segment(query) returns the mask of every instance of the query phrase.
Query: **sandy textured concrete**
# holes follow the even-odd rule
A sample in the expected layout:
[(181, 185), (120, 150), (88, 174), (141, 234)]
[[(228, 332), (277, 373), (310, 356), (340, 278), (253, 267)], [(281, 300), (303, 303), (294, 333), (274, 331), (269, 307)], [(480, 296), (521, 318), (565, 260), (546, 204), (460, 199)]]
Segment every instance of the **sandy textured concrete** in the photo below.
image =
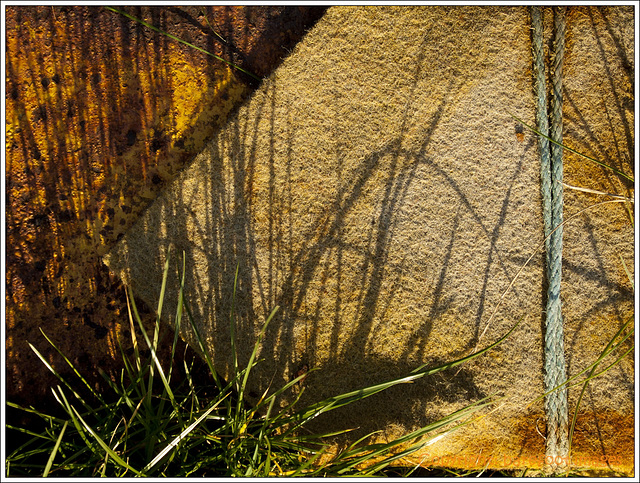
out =
[[(539, 251), (520, 273), (520, 268), (543, 241), (536, 137), (521, 129), (509, 112), (533, 124), (534, 112), (529, 14), (525, 7), (332, 7), (285, 61), (106, 257), (107, 265), (153, 305), (160, 286), (162, 265), (169, 246), (186, 253), (188, 298), (222, 376), (230, 374), (229, 317), (235, 268), (240, 267), (235, 309), (240, 360), (246, 362), (264, 320), (275, 304), (282, 308), (268, 330), (251, 385), (253, 395), (285, 383), (302, 363), (320, 369), (308, 376), (302, 404), (402, 375), (421, 364), (449, 361), (496, 340), (524, 316), (524, 322), (505, 343), (463, 368), (420, 380), (319, 419), (316, 424), (324, 429), (360, 427), (359, 433), (383, 428), (382, 439), (396, 436), (495, 392), (507, 397), (486, 417), (424, 448), (417, 461), (470, 468), (540, 467), (544, 453), (544, 418), (542, 402), (530, 403), (542, 393), (543, 257)], [(563, 295), (568, 373), (577, 374), (594, 361), (615, 332), (633, 315), (633, 290), (621, 261), (633, 272), (633, 226), (623, 203), (588, 208), (604, 197), (566, 189)], [(633, 8), (571, 8), (568, 12), (565, 100), (565, 142), (633, 174)], [(633, 360), (630, 356), (590, 386), (580, 409), (572, 448), (577, 467), (633, 472)], [(632, 197), (633, 185), (577, 156), (566, 153), (565, 170), (567, 184)], [(570, 390), (570, 407), (573, 411), (579, 389)]]

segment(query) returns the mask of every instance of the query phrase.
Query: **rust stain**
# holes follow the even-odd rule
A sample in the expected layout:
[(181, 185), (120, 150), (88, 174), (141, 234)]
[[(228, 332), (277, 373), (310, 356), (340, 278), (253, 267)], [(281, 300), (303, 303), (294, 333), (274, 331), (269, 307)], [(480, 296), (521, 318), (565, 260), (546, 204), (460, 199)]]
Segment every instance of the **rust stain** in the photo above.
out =
[[(459, 454), (432, 455), (428, 447), (399, 462), (401, 465), (412, 466), (419, 464), (423, 466), (458, 468), (464, 470), (479, 471), (484, 469), (503, 470), (532, 470), (532, 474), (543, 471), (545, 455), (545, 445), (543, 435), (545, 431), (545, 417), (543, 413), (532, 412), (525, 415), (517, 421), (517, 434), (521, 435), (521, 440), (516, 443), (519, 449), (515, 451), (513, 449), (500, 451), (501, 442), (494, 437), (475, 439), (467, 449)], [(631, 433), (623, 434), (619, 428), (633, 427), (633, 415), (624, 415), (613, 411), (606, 413), (601, 412), (596, 415), (581, 411), (578, 417), (571, 448), (571, 471), (575, 474), (582, 472), (589, 475), (612, 476), (632, 476), (634, 472), (634, 441)]]

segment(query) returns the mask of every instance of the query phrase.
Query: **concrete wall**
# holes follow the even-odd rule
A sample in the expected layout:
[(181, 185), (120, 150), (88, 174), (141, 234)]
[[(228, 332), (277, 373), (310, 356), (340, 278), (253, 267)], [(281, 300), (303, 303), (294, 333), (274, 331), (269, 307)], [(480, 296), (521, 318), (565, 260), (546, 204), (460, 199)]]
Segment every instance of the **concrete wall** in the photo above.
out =
[[(276, 304), (282, 307), (267, 332), (250, 390), (254, 396), (285, 383), (302, 363), (320, 369), (308, 376), (302, 404), (402, 375), (422, 364), (449, 361), (496, 340), (524, 316), (524, 322), (506, 342), (469, 365), (395, 389), (317, 420), (318, 429), (361, 428), (352, 437), (383, 428), (382, 439), (409, 431), (495, 392), (507, 398), (483, 419), (426, 447), (416, 460), (430, 463), (443, 456), (447, 465), (466, 467), (540, 467), (544, 453), (544, 412), (542, 402), (529, 404), (542, 393), (544, 284), (542, 252), (518, 272), (543, 241), (537, 141), (509, 115), (509, 111), (533, 125), (534, 109), (529, 11), (524, 7), (425, 7), (332, 7), (280, 67), (225, 125), (183, 174), (163, 193), (105, 259), (112, 270), (133, 286), (142, 298), (152, 303), (160, 285), (162, 264), (171, 244), (175, 254), (186, 253), (188, 298), (222, 376), (230, 374), (229, 317), (235, 268), (239, 264), (236, 319), (240, 360), (246, 362), (265, 318)], [(567, 14), (567, 50), (565, 62), (565, 141), (571, 146), (633, 175), (634, 143), (634, 20), (632, 7), (570, 7)], [(633, 274), (633, 224), (623, 203), (594, 206), (602, 196), (566, 189), (563, 297), (568, 375), (575, 375), (591, 364), (618, 329), (633, 315), (633, 290), (621, 260)], [(632, 472), (634, 376), (633, 359), (630, 355), (591, 385), (580, 409), (572, 449), (579, 467)], [(565, 153), (565, 183), (632, 197), (634, 185), (579, 156)], [(574, 409), (579, 389), (570, 390), (570, 410)], [(544, 11), (549, 26), (551, 10)]]

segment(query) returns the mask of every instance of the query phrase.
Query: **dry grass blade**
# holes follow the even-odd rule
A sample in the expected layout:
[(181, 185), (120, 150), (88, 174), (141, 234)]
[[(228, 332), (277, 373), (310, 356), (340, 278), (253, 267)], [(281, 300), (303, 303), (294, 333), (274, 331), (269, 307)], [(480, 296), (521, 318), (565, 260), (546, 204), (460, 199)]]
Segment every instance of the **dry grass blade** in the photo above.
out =
[(622, 172), (615, 168), (600, 161), (596, 159), (579, 152), (568, 146), (562, 143), (557, 142), (548, 136), (540, 132), (533, 127), (526, 123), (522, 120), (514, 115), (509, 113), (513, 118), (533, 132), (540, 136), (557, 145), (560, 146), (569, 151), (593, 162), (601, 166), (610, 170), (632, 182), (634, 182), (634, 178)]
[(627, 197), (610, 193), (608, 193), (592, 189), (579, 187), (570, 185), (563, 182), (563, 186), (566, 188), (587, 193), (611, 197), (617, 199), (630, 202), (630, 203), (634, 203), (634, 199)]

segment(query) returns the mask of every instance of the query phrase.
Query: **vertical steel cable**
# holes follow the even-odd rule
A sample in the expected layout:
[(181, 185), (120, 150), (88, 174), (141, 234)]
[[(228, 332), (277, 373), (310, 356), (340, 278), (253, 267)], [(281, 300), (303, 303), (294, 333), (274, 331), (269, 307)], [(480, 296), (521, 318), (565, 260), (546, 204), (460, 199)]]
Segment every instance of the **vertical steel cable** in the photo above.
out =
[[(545, 367), (544, 388), (546, 392), (566, 382), (566, 367), (564, 355), (563, 328), (560, 294), (562, 263), (563, 186), (562, 147), (555, 144), (550, 144), (545, 138), (546, 143), (540, 142), (541, 160), (541, 180), (543, 203), (543, 213), (546, 242), (546, 259), (548, 284), (547, 297), (545, 335)], [(554, 472), (568, 467), (568, 405), (566, 388), (564, 387), (547, 395), (545, 399), (545, 410), (547, 418), (546, 463), (547, 469)], [(565, 16), (565, 8), (554, 8), (555, 30), (551, 71), (552, 83), (551, 108), (552, 112), (550, 137), (555, 141), (562, 143), (562, 72), (564, 52)], [(540, 9), (532, 6), (531, 13), (533, 29), (534, 73), (536, 81), (539, 132), (546, 134), (547, 123), (546, 94), (544, 64), (544, 53), (542, 43), (543, 33)]]

